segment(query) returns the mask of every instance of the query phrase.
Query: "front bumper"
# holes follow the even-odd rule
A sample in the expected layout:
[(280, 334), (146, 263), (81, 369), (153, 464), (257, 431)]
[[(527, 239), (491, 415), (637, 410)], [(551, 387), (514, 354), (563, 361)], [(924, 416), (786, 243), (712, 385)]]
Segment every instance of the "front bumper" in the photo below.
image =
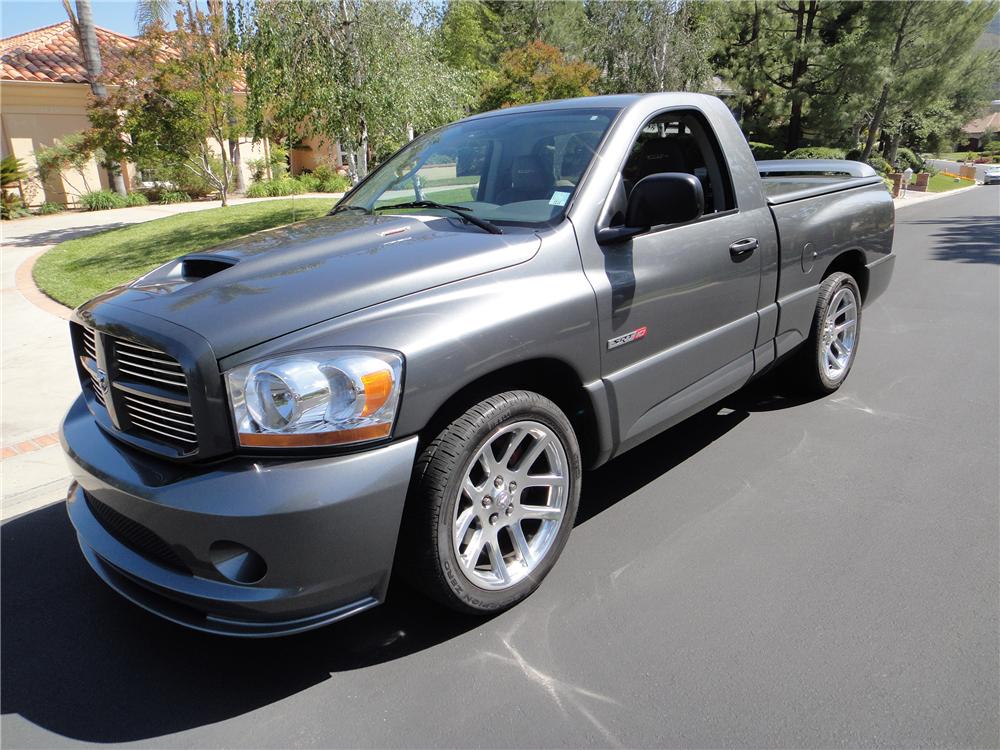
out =
[(285, 635), (325, 625), (380, 603), (386, 594), (404, 502), (416, 451), (416, 437), (364, 452), (334, 457), (262, 459), (236, 458), (207, 467), (173, 463), (141, 453), (110, 438), (98, 427), (81, 397), (73, 404), (62, 425), (62, 441), (74, 479), (66, 504), (86, 559), (105, 582), (138, 605), (179, 624), (213, 633), (251, 637)]

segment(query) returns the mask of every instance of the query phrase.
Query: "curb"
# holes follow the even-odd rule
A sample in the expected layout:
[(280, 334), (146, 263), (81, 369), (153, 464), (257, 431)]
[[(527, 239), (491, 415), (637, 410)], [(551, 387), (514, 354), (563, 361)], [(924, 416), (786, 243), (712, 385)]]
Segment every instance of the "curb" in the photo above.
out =
[(69, 320), (72, 313), (71, 309), (54, 300), (39, 289), (33, 279), (33, 268), (38, 259), (51, 248), (45, 248), (35, 253), (20, 264), (15, 271), (15, 285), (17, 290), (26, 300), (46, 313), (56, 316), (65, 320)]
[(15, 444), (5, 445), (0, 449), (0, 460), (11, 458), (15, 456), (33, 452), (60, 442), (59, 433), (55, 432), (41, 435), (26, 439)]
[(916, 193), (922, 197), (912, 202), (903, 202), (907, 199), (893, 199), (894, 206), (897, 210), (908, 207), (917, 205), (937, 199), (953, 196), (967, 190), (983, 186), (979, 183), (948, 191), (937, 193)]

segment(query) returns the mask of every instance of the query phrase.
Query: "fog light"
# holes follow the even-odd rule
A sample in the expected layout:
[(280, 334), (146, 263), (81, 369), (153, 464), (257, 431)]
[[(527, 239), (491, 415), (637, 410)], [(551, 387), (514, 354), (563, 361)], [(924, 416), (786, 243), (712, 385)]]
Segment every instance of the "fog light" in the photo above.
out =
[(221, 575), (234, 582), (242, 584), (252, 584), (262, 580), (267, 571), (267, 566), (262, 557), (252, 550), (235, 542), (219, 540), (210, 545), (210, 560)]

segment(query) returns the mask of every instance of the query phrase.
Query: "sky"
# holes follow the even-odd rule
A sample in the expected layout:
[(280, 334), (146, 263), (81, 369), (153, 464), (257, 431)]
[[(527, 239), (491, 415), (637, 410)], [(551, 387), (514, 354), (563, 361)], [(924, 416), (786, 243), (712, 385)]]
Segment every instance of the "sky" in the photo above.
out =
[[(67, 16), (60, 0), (0, 0), (0, 37), (4, 38), (67, 20)], [(92, 5), (95, 24), (114, 31), (131, 36), (137, 33), (134, 16), (136, 3), (132, 0), (92, 0)], [(75, 10), (75, 2), (71, 3)]]

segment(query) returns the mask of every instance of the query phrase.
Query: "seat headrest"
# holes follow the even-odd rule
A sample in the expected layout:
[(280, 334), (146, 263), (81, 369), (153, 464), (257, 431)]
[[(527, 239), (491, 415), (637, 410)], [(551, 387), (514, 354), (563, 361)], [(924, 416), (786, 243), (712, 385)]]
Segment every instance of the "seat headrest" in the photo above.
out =
[(547, 188), (551, 182), (551, 175), (546, 175), (545, 168), (537, 157), (529, 155), (514, 157), (511, 169), (511, 188), (518, 190), (537, 190)]
[(643, 143), (636, 157), (637, 166), (639, 171), (639, 178), (652, 174), (666, 172), (691, 172), (687, 160), (686, 152), (682, 145), (676, 140), (671, 138), (653, 138)]

